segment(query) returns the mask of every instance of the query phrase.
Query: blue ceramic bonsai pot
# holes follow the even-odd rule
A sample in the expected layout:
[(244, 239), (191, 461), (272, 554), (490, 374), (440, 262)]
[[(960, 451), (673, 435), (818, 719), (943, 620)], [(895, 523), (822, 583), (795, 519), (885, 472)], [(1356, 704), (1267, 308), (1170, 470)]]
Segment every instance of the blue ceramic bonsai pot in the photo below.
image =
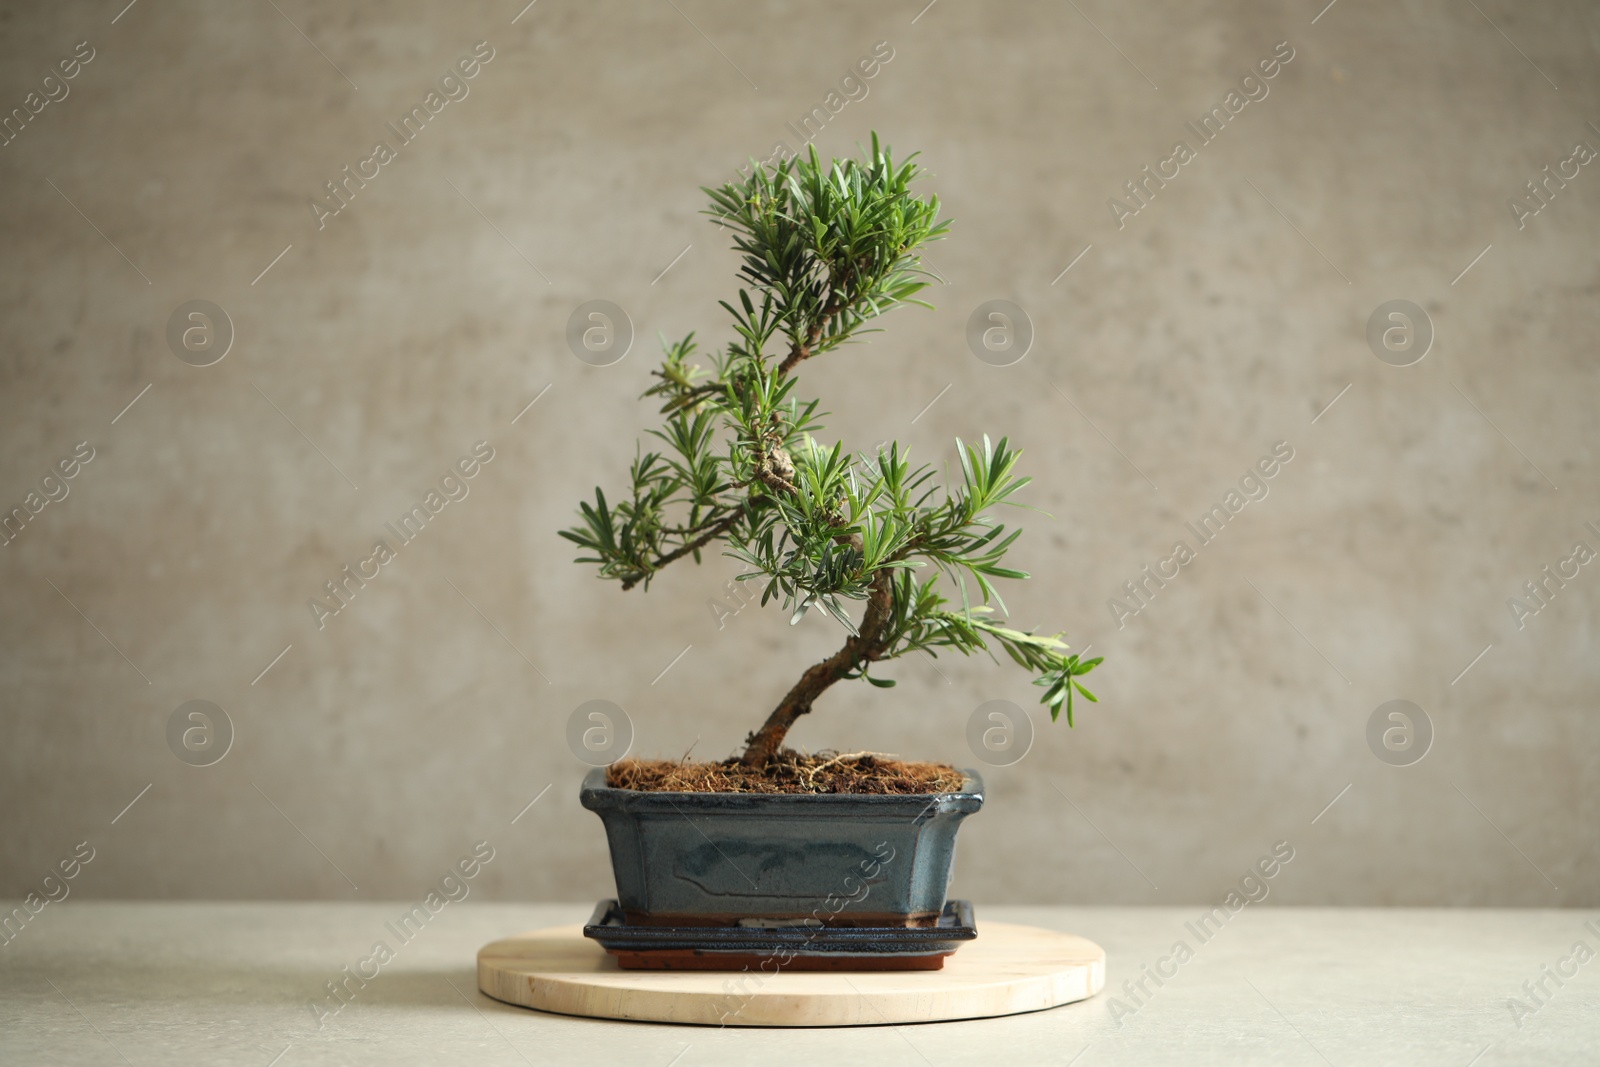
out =
[(927, 926), (936, 923), (945, 906), (958, 824), (983, 804), (982, 782), (976, 772), (967, 769), (960, 791), (928, 795), (796, 794), (649, 792), (607, 787), (605, 767), (586, 775), (579, 801), (602, 818), (607, 834), (620, 906), (629, 924), (685, 926)]

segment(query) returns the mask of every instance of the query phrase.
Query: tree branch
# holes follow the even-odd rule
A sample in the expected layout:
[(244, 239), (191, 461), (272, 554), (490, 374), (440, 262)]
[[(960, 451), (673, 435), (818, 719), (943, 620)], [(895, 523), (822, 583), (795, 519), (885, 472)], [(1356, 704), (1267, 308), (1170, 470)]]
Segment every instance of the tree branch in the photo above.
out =
[(742, 513), (742, 508), (731, 513), (711, 526), (704, 534), (655, 560), (651, 565), (648, 573), (621, 580), (621, 590), (627, 591), (662, 567), (701, 548), (732, 527)]
[(843, 309), (843, 301), (834, 300), (825, 305), (818, 318), (809, 328), (804, 342), (795, 342), (788, 354), (777, 369), (777, 376), (783, 378), (795, 365), (814, 354), (814, 348), (829, 320)]

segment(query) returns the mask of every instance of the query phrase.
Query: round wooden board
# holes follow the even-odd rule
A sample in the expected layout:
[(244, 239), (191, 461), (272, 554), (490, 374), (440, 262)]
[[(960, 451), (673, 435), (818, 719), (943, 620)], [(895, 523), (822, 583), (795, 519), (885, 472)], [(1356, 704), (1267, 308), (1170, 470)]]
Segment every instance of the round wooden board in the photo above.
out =
[(938, 971), (878, 972), (678, 972), (621, 970), (597, 943), (583, 936), (581, 925), (546, 928), (488, 944), (478, 954), (478, 989), (502, 1002), (568, 1015), (685, 1024), (751, 1026), (852, 1026), (973, 1019), (1040, 1010), (1084, 999), (1102, 990), (1106, 956), (1099, 946), (1083, 937), (1029, 926), (984, 922), (976, 940), (964, 944)]

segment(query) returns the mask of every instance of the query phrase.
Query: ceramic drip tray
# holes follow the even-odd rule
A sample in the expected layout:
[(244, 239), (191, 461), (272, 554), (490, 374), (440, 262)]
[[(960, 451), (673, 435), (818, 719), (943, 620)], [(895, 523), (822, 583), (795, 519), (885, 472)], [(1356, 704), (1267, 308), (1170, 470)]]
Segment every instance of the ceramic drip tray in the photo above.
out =
[(776, 922), (749, 919), (736, 926), (630, 926), (616, 900), (602, 900), (584, 929), (584, 935), (600, 943), (623, 969), (728, 970), (759, 970), (769, 973), (786, 970), (937, 970), (962, 942), (977, 938), (972, 907), (966, 900), (948, 900), (935, 926), (829, 927), (812, 920)]

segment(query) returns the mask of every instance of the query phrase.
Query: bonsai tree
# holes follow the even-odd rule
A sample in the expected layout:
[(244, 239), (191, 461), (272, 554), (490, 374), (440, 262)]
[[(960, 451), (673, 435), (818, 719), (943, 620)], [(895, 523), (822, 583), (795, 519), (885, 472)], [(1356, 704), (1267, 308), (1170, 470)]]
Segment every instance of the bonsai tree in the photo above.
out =
[[(780, 600), (793, 625), (814, 608), (836, 620), (846, 635), (838, 651), (808, 668), (747, 740), (741, 763), (759, 771), (779, 752), (788, 731), (832, 684), (857, 678), (887, 688), (895, 681), (873, 673), (881, 664), (907, 655), (948, 649), (968, 655), (997, 644), (1040, 685), (1051, 716), (1073, 722), (1073, 693), (1096, 699), (1078, 680), (1102, 660), (1081, 660), (1056, 636), (1012, 628), (993, 613), (1005, 610), (994, 581), (1029, 577), (1003, 561), (1019, 535), (993, 517), (1031, 480), (1014, 473), (1020, 453), (1007, 442), (956, 443), (963, 481), (940, 492), (927, 465), (914, 468), (897, 442), (860, 456), (819, 443), (818, 400), (796, 396), (800, 366), (875, 331), (869, 324), (901, 304), (932, 306), (914, 298), (927, 284), (918, 251), (947, 232), (936, 197), (920, 198), (910, 189), (921, 170), (910, 160), (897, 165), (875, 135), (865, 160), (788, 159), (707, 192), (713, 219), (730, 230), (743, 261), (737, 305), (722, 300), (736, 336), (712, 356), (709, 372), (692, 362), (694, 334), (669, 344), (646, 397), (660, 398), (664, 426), (651, 432), (665, 447), (636, 453), (627, 489), (614, 504), (597, 487), (593, 504), (581, 503), (582, 525), (560, 532), (586, 553), (577, 558), (626, 590), (649, 583), (663, 567), (717, 544), (748, 567), (738, 580), (763, 582), (761, 602)], [(850, 601), (865, 602), (857, 622)]]

